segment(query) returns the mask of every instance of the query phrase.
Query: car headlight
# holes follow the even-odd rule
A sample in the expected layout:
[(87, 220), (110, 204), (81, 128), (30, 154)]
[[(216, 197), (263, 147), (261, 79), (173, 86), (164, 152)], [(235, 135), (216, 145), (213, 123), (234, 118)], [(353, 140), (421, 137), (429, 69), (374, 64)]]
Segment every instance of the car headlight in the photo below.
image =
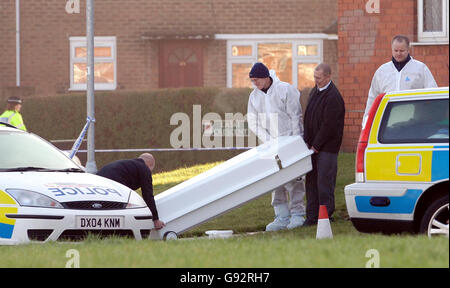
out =
[(145, 202), (141, 196), (134, 191), (130, 191), (130, 194), (127, 206), (125, 207), (128, 208), (143, 208), (147, 206)]
[(59, 202), (47, 196), (40, 193), (26, 190), (18, 189), (7, 189), (6, 192), (10, 194), (17, 202), (21, 206), (39, 207), (48, 208), (64, 208)]

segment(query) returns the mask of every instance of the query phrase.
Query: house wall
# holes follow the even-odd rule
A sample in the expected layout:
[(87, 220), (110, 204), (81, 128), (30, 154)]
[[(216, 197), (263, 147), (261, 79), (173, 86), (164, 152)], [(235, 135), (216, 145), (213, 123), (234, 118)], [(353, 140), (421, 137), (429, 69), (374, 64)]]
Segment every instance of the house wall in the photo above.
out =
[[(95, 36), (116, 36), (117, 52), (117, 90), (145, 90), (159, 88), (159, 55), (160, 39), (173, 39), (177, 37), (198, 35), (205, 36), (219, 34), (244, 34), (323, 33), (334, 27), (337, 19), (337, 0), (308, 1), (304, 0), (283, 0), (279, 1), (265, 0), (216, 0), (212, 1), (194, 0), (187, 1), (175, 0), (131, 0), (126, 1), (104, 0), (95, 2)], [(5, 98), (14, 94), (26, 98), (68, 93), (70, 86), (70, 72), (69, 37), (86, 36), (85, 1), (80, 1), (80, 14), (68, 14), (65, 9), (66, 1), (58, 0), (46, 0), (20, 1), (21, 29), (21, 86), (16, 88), (15, 47), (15, 0), (2, 0), (0, 4), (0, 65), (0, 97)], [(226, 86), (226, 40), (206, 39), (204, 58), (204, 86)], [(325, 59), (337, 59), (336, 41), (325, 41)], [(310, 15), (321, 15), (314, 18)]]
[(14, 88), (16, 85), (16, 61), (15, 57), (16, 53), (16, 38), (15, 7), (15, 0), (6, 0), (1, 2), (0, 3), (0, 50), (0, 88), (0, 99), (4, 93), (8, 92), (8, 95), (15, 96), (13, 89), (9, 88), (6, 92), (8, 86)]

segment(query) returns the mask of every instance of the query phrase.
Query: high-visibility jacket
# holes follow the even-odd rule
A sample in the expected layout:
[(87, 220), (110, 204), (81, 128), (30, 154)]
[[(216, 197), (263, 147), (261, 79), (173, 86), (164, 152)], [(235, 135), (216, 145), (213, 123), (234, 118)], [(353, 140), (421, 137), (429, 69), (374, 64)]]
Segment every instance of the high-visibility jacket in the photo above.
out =
[(0, 122), (2, 122), (10, 124), (24, 131), (28, 131), (27, 130), (24, 124), (23, 119), (21, 115), (18, 111), (7, 110), (2, 114), (0, 116)]

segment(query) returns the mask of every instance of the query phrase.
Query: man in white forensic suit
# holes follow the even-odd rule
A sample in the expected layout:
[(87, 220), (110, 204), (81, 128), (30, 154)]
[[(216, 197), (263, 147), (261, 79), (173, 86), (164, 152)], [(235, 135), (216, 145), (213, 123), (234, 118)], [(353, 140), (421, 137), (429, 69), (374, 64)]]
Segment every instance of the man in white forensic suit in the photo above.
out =
[(414, 89), (429, 88), (437, 87), (437, 84), (429, 68), (423, 63), (412, 58), (409, 53), (410, 43), (408, 37), (401, 35), (396, 35), (392, 41), (392, 60), (380, 66), (374, 74), (369, 92), (364, 115), (362, 124), (364, 128), (370, 108), (376, 97), (380, 94), (394, 91)]
[[(249, 96), (247, 116), (249, 129), (263, 142), (269, 141), (280, 136), (303, 135), (303, 127), (302, 112), (300, 104), (300, 93), (295, 87), (288, 83), (280, 81), (273, 70), (269, 71), (267, 67), (262, 63), (259, 62), (254, 64), (249, 74), (250, 79), (255, 87)], [(305, 220), (305, 206), (304, 202), (305, 192), (305, 185), (304, 180), (299, 178), (288, 183), (274, 190), (272, 194), (272, 204), (275, 214), (275, 220), (266, 226), (266, 231), (276, 231), (284, 229), (291, 229), (302, 226)]]

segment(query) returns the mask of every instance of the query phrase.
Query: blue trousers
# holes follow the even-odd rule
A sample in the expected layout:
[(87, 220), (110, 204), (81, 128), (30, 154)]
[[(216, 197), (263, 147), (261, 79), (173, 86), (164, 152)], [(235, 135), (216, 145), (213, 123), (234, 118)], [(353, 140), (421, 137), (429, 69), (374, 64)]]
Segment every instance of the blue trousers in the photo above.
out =
[(307, 202), (306, 209), (306, 221), (310, 223), (317, 223), (319, 210), (319, 205), (326, 205), (327, 207), (328, 216), (331, 217), (335, 209), (335, 204), (334, 191), (336, 182), (338, 153), (321, 152), (312, 155), (312, 166), (313, 170), (306, 175), (306, 198)]

